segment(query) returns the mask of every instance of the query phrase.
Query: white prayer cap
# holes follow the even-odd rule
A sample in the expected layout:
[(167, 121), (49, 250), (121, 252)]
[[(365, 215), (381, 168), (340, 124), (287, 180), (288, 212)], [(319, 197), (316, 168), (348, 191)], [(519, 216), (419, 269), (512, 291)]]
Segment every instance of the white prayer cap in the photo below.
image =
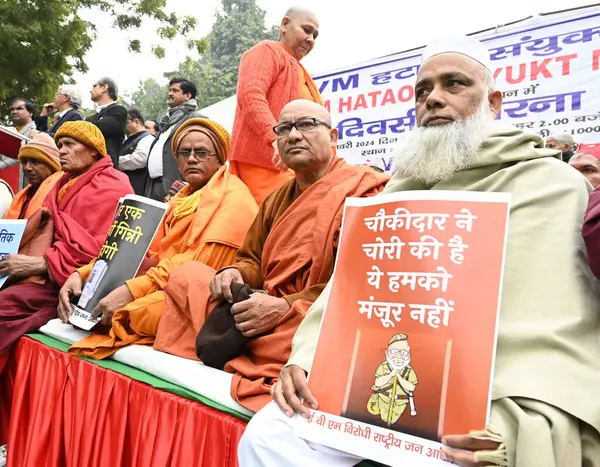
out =
[(437, 40), (425, 47), (422, 54), (422, 64), (434, 56), (446, 53), (456, 53), (464, 55), (478, 62), (492, 73), (492, 68), (489, 51), (483, 43), (473, 37), (467, 36), (451, 36)]

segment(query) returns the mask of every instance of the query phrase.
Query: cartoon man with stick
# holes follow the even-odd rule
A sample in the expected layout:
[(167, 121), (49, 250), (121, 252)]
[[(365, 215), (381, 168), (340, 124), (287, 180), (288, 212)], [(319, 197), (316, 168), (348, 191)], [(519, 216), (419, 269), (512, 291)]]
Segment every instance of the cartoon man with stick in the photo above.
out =
[(374, 415), (379, 415), (388, 427), (396, 423), (405, 411), (407, 405), (410, 405), (410, 413), (412, 417), (417, 415), (414, 402), (414, 391), (418, 381), (415, 370), (410, 365), (411, 353), (407, 334), (396, 334), (389, 341), (387, 350), (385, 352), (386, 360), (380, 364), (375, 373), (375, 384), (371, 387), (372, 393), (367, 404), (368, 412)]

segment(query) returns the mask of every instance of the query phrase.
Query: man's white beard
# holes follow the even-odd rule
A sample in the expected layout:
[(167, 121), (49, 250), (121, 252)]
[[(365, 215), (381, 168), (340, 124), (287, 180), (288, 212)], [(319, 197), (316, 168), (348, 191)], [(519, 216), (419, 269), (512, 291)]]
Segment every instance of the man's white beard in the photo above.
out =
[(454, 174), (471, 166), (490, 128), (496, 121), (491, 113), (486, 93), (478, 110), (473, 116), (465, 120), (444, 125), (427, 127), (416, 127), (404, 138), (396, 151), (395, 162), (395, 168), (399, 175), (422, 182), (428, 185), (433, 185), (450, 179)]
[(408, 366), (410, 362), (410, 358), (403, 360), (403, 364), (399, 365), (396, 365), (393, 360), (389, 355), (386, 355), (387, 362), (391, 369), (394, 370), (402, 370)]

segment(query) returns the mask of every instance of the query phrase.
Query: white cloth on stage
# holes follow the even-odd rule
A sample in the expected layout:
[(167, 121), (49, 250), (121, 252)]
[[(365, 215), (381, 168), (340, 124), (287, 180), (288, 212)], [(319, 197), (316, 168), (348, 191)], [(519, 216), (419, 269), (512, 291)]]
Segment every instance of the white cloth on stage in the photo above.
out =
[(291, 419), (272, 401), (256, 414), (249, 423), (239, 443), (238, 450), (238, 460), (240, 467), (307, 466), (314, 467), (350, 467), (359, 463), (362, 459), (349, 454), (316, 443), (308, 442), (296, 436), (293, 430)]

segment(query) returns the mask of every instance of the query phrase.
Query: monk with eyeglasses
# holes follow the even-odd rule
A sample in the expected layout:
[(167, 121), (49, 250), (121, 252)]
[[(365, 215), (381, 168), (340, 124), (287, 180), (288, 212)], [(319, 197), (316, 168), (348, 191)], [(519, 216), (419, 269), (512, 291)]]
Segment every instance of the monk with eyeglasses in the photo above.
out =
[(383, 190), (389, 177), (365, 167), (352, 166), (334, 154), (338, 134), (325, 107), (308, 100), (294, 100), (284, 107), (274, 128), (279, 152), (286, 166), (293, 170), (294, 177), (269, 195), (260, 206), (258, 213), (237, 255), (235, 264), (216, 271), (200, 263), (188, 263), (172, 272), (167, 289), (168, 302), (176, 305), (177, 312), (172, 316), (163, 315), (154, 348), (189, 358), (196, 358), (194, 347), (195, 338), (209, 313), (217, 306), (233, 302), (232, 284), (246, 284), (254, 291), (249, 298), (232, 304), (231, 310), (237, 330), (248, 339), (239, 355), (227, 361), (223, 370), (234, 374), (231, 390), (232, 397), (247, 408), (257, 411), (271, 400), (269, 391), (289, 357), (294, 334), (310, 306), (321, 293), (333, 271), (345, 198), (373, 196)]
[[(257, 207), (248, 189), (240, 179), (227, 171), (226, 161), (228, 156), (230, 141), (229, 133), (217, 122), (204, 118), (192, 118), (181, 125), (173, 136), (172, 149), (178, 163), (178, 167), (187, 185), (174, 197), (152, 242), (147, 256), (137, 277), (127, 281), (103, 299), (95, 311), (95, 315), (102, 315), (102, 324), (111, 326), (109, 332), (97, 332), (70, 347), (69, 353), (100, 359), (107, 357), (123, 346), (131, 344), (153, 344), (163, 313), (168, 306), (164, 290), (173, 271), (186, 262), (196, 262), (217, 270), (235, 263), (236, 255), (257, 212)], [(59, 316), (66, 322), (70, 312), (69, 301), (72, 296), (81, 294), (82, 287), (93, 267), (89, 265), (78, 270), (67, 280), (60, 292)]]

